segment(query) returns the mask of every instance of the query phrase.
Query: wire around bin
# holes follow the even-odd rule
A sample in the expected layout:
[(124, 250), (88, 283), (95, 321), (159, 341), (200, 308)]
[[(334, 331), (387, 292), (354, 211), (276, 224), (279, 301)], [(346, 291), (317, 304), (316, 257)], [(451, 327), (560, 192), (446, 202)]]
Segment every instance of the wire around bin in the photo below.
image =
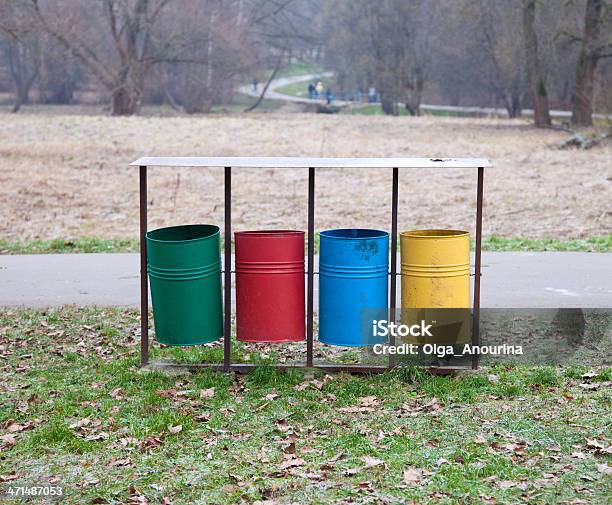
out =
[[(388, 270), (388, 275), (395, 275), (396, 277), (402, 275), (401, 272), (397, 272), (393, 273), (389, 271)], [(313, 275), (319, 275), (320, 273), (319, 271), (315, 271), (314, 270)], [(236, 271), (234, 270), (230, 270), (231, 275), (236, 273)], [(309, 272), (310, 271), (306, 270), (305, 269), (304, 273), (306, 276)], [(473, 277), (475, 276), (475, 273), (470, 273), (470, 276)], [(223, 270), (222, 268), (221, 273), (225, 273), (225, 272), (224, 268)], [(479, 275), (482, 276), (482, 273)]]

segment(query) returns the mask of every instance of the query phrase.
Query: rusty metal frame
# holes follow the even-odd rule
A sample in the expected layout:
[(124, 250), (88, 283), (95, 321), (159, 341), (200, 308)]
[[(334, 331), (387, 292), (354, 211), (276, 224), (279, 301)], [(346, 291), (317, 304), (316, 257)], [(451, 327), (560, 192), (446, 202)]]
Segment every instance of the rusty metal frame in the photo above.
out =
[[(484, 183), (484, 167), (478, 167), (477, 184), (476, 228), (475, 245), (475, 263), (473, 301), (472, 326), (472, 345), (479, 345), (480, 341), (480, 296), (481, 274), (482, 226), (483, 201)], [(479, 362), (479, 355), (475, 353), (472, 358), (472, 369), (477, 369)]]
[(307, 241), (307, 283), (306, 338), (307, 352), (306, 367), (313, 367), (314, 329), (314, 267), (314, 244), (315, 240), (314, 225), (315, 197), (315, 167), (309, 167), (308, 172), (308, 215), (307, 226), (308, 230)]
[[(391, 220), (391, 232), (390, 239), (391, 243), (390, 272), (389, 307), (389, 321), (395, 322), (396, 309), (397, 305), (396, 301), (397, 297), (397, 247), (398, 235), (397, 231), (399, 188), (399, 167), (393, 167), (392, 177)], [(389, 354), (389, 367), (394, 367), (396, 363), (395, 355)], [(389, 345), (395, 346), (395, 335), (391, 334), (389, 338)]]
[(147, 264), (146, 234), (147, 230), (147, 212), (148, 208), (147, 195), (147, 166), (139, 166), (140, 206), (140, 231), (139, 235), (140, 241), (140, 308), (141, 330), (141, 346), (140, 359), (141, 367), (147, 365), (149, 360), (148, 309), (148, 287)]
[[(141, 367), (151, 365), (164, 368), (197, 370), (206, 368), (226, 372), (247, 373), (258, 366), (253, 364), (239, 364), (231, 362), (231, 209), (231, 166), (224, 166), (224, 288), (224, 329), (223, 342), (224, 356), (223, 363), (149, 363), (149, 322), (148, 318), (149, 300), (146, 241), (148, 204), (147, 197), (147, 165), (139, 164), (140, 267), (140, 321), (141, 325), (140, 358)], [(370, 373), (381, 373), (389, 370), (396, 366), (395, 357), (389, 356), (389, 365), (329, 364), (314, 364), (313, 359), (314, 335), (314, 244), (315, 176), (316, 168), (311, 165), (308, 169), (308, 223), (307, 246), (307, 302), (306, 363), (272, 365), (277, 369), (300, 368), (316, 368), (327, 372)], [(480, 302), (482, 227), (484, 180), (484, 166), (478, 166), (477, 171), (475, 257), (472, 321), (472, 345), (478, 345), (480, 340)], [(392, 167), (391, 215), (391, 242), (389, 307), (390, 317), (394, 317), (397, 304), (397, 258), (397, 232), (399, 177), (399, 167)], [(445, 367), (423, 367), (432, 373), (444, 375), (467, 369), (466, 367)], [(478, 369), (478, 357), (474, 354), (471, 369)]]

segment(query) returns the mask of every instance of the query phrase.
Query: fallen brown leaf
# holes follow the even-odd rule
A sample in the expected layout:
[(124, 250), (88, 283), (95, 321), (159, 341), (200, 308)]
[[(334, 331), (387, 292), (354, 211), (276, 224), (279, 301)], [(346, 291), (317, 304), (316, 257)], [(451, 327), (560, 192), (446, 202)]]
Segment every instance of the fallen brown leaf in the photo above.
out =
[(365, 463), (365, 468), (371, 468), (376, 467), (382, 465), (384, 465), (384, 461), (373, 457), (367, 456), (363, 456), (362, 459)]
[(341, 452), (335, 455), (328, 461), (320, 465), (320, 468), (324, 470), (331, 470), (333, 467), (337, 462), (339, 460), (345, 456), (345, 454)]
[(130, 458), (125, 458), (121, 459), (112, 459), (107, 466), (108, 467), (116, 467), (131, 466), (132, 463)]
[(13, 446), (16, 444), (16, 439), (14, 435), (10, 434), (6, 434), (1, 436), (0, 435), (0, 440), (3, 442), (2, 447), (5, 448)]
[(31, 422), (26, 422), (25, 424), (21, 424), (13, 421), (14, 420), (9, 420), (4, 426), (0, 428), (1, 429), (5, 429), (10, 432), (19, 432), (27, 430), (33, 427)]
[(359, 482), (357, 487), (361, 490), (364, 490), (368, 492), (372, 492), (373, 490), (373, 488), (371, 482), (367, 481), (361, 481), (363, 482)]
[(597, 464), (597, 471), (605, 475), (609, 475), (612, 474), (612, 467), (609, 466), (605, 463), (600, 463), (602, 464)]
[(156, 447), (162, 444), (162, 441), (160, 437), (151, 436), (149, 437), (148, 437), (142, 442), (141, 447), (142, 450)]
[(309, 381), (306, 381), (302, 383), (295, 386), (294, 389), (297, 391), (303, 391), (307, 389), (309, 387), (310, 383)]
[(555, 485), (556, 479), (547, 479), (544, 478), (540, 479), (535, 479), (533, 482), (533, 486), (537, 488), (544, 488), (551, 487)]
[(15, 480), (19, 479), (18, 478), (17, 474), (14, 472), (9, 473), (11, 474), (1, 475), (0, 476), (0, 482), (7, 482)]
[(284, 458), (280, 465), (280, 469), (283, 470), (290, 468), (301, 466), (305, 465), (306, 463), (304, 460), (298, 457), (294, 454), (285, 454)]
[(409, 468), (403, 471), (403, 480), (405, 484), (411, 485), (415, 485), (419, 483), (423, 475), (423, 470), (419, 468)]
[(105, 432), (100, 432), (85, 437), (85, 440), (90, 441), (92, 441), (105, 440), (109, 438), (109, 434)]
[(91, 418), (90, 417), (86, 417), (76, 422), (70, 424), (69, 427), (70, 429), (81, 428), (87, 426), (92, 423), (91, 422)]
[(116, 388), (112, 390), (111, 390), (109, 394), (113, 399), (117, 399), (118, 400), (123, 398), (123, 392), (122, 388)]
[(283, 452), (286, 454), (296, 454), (296, 447), (295, 442), (290, 442), (290, 443), (283, 447)]
[(372, 407), (376, 406), (380, 404), (380, 402), (376, 396), (369, 396), (365, 397), (361, 397), (360, 400), (360, 404), (365, 407)]
[(215, 389), (213, 386), (212, 388), (204, 389), (200, 390), (199, 397), (202, 399), (207, 398), (211, 398), (215, 396)]

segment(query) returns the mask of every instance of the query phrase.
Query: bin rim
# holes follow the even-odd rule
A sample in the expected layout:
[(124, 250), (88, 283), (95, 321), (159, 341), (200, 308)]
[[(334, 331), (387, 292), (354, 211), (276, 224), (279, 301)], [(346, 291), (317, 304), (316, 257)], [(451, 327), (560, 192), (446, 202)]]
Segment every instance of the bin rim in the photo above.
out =
[(404, 237), (418, 239), (429, 239), (433, 238), (440, 239), (448, 239), (467, 236), (471, 235), (469, 231), (450, 229), (424, 229), (420, 230), (412, 230), (401, 232), (399, 236)]
[[(330, 229), (319, 232), (320, 236), (330, 239), (349, 240), (368, 240), (388, 237), (389, 233), (385, 231), (381, 230), (365, 228), (342, 228), (338, 229)], [(357, 231), (357, 236), (351, 235)]]
[[(209, 239), (220, 235), (220, 226), (209, 224), (189, 224), (187, 225), (181, 225), (159, 228), (147, 231), (145, 235), (147, 241), (159, 243), (190, 243)], [(175, 231), (184, 230), (197, 228), (204, 232), (206, 229), (206, 234), (198, 237), (187, 239), (175, 239), (171, 240), (165, 239), (155, 238), (155, 235), (172, 230)]]
[(273, 237), (292, 236), (301, 235), (305, 235), (305, 232), (300, 230), (247, 230), (245, 231), (238, 231), (233, 234), (236, 236), (250, 236)]

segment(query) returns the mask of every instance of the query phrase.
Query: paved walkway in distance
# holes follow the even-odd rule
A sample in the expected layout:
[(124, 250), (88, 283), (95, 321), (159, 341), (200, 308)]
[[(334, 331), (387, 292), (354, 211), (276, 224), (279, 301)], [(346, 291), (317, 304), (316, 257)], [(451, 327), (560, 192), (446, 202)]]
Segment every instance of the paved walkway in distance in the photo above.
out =
[[(311, 99), (305, 96), (303, 97), (292, 96), (278, 92), (277, 89), (281, 88), (288, 85), (301, 82), (305, 82), (304, 89), (307, 90), (307, 84), (305, 83), (309, 81), (314, 83), (322, 78), (334, 76), (334, 72), (328, 71), (327, 72), (306, 74), (288, 77), (278, 78), (271, 81), (264, 98), (274, 100), (280, 100), (288, 102), (301, 103), (326, 103), (325, 98)], [(457, 113), (503, 116), (507, 117), (508, 113), (505, 108), (475, 107), (443, 105), (420, 104), (420, 109), (427, 111), (450, 112)], [(239, 88), (239, 92), (248, 96), (259, 97), (263, 88), (264, 84), (259, 84), (254, 90), (252, 85), (244, 85)], [(571, 118), (571, 111), (549, 110), (551, 117), (558, 118)], [(342, 107), (351, 104), (359, 104), (359, 102), (354, 102), (342, 100), (333, 100), (332, 105)], [(610, 115), (594, 113), (592, 118), (603, 119), (609, 119)], [(522, 109), (522, 114), (529, 116), (533, 115), (533, 109)]]
[[(612, 308), (612, 253), (546, 252), (483, 252), (481, 299), (483, 307), (520, 308), (556, 308), (569, 307), (592, 308)], [(21, 306), (38, 308), (68, 304), (112, 306), (139, 306), (139, 258), (137, 254), (55, 254), (51, 255), (0, 255), (0, 306), (10, 307)], [(315, 291), (317, 287), (318, 276), (315, 276)]]
[[(304, 82), (304, 90), (307, 91), (307, 81), (315, 83), (322, 78), (334, 76), (333, 72), (324, 72), (322, 73), (309, 74), (280, 78), (272, 80), (265, 94), (264, 98), (274, 100), (278, 100), (297, 103), (314, 104), (326, 104), (325, 97), (314, 99), (309, 98), (305, 96), (301, 97), (284, 94), (276, 90), (288, 85), (297, 83)], [(252, 85), (244, 85), (239, 88), (239, 92), (252, 97), (259, 97), (263, 89), (264, 84), (259, 83), (255, 90)], [(342, 100), (333, 100), (332, 105), (344, 106), (353, 102)]]

